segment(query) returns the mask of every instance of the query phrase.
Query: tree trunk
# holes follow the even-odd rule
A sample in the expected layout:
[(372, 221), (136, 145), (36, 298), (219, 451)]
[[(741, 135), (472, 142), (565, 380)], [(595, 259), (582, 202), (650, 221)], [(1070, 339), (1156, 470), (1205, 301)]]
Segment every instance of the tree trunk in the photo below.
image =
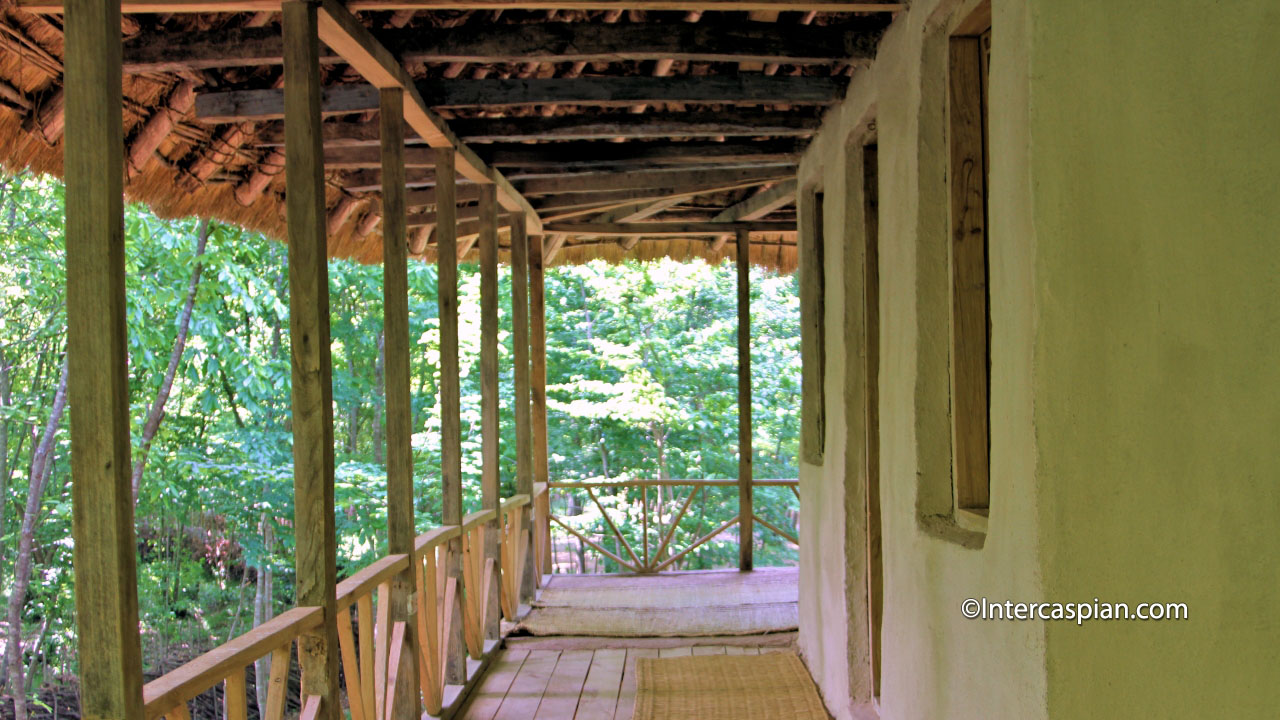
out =
[[(269, 557), (273, 543), (273, 531), (265, 512), (262, 517), (263, 533), (263, 556), (259, 564), (255, 589), (253, 620), (255, 628), (274, 617), (272, 600), (273, 586), (273, 573)], [(256, 661), (254, 665), (256, 699), (258, 704), (260, 718), (265, 718), (270, 672), (270, 655)]]
[(375, 391), (376, 395), (373, 424), (373, 442), (374, 462), (379, 465), (385, 465), (383, 434), (384, 429), (385, 399), (384, 377), (385, 365), (385, 338), (384, 333), (380, 332), (378, 338), (378, 355), (375, 370)]
[(0, 557), (8, 557), (3, 539), (6, 535), (8, 498), (10, 475), (8, 440), (8, 428), (7, 411), (11, 405), (10, 368), (7, 357), (0, 353), (0, 412), (5, 413), (5, 418), (0, 421)]
[(7, 652), (6, 663), (9, 670), (9, 687), (14, 700), (15, 720), (27, 720), (26, 699), (22, 661), (21, 626), (23, 608), (31, 574), (35, 527), (40, 512), (44, 491), (51, 470), (56, 432), (67, 403), (67, 363), (64, 355), (60, 379), (41, 440), (34, 452), (32, 465), (29, 475), (28, 497), (24, 512), (15, 567), (12, 592), (9, 598), (7, 619), (8, 623)]
[(196, 261), (189, 284), (187, 295), (179, 319), (178, 330), (165, 375), (145, 421), (141, 442), (131, 479), (133, 500), (136, 505), (140, 487), (140, 483), (153, 439), (163, 419), (165, 405), (172, 389), (172, 385), (185, 348), (192, 312), (203, 267), (200, 260), (204, 254), (211, 225), (207, 219), (201, 222), (195, 257)]

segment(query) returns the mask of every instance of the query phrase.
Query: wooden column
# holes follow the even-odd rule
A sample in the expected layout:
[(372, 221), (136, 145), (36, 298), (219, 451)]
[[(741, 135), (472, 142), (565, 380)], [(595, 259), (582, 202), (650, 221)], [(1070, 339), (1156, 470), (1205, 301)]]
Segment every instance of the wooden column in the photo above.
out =
[(319, 51), (316, 5), (293, 1), (283, 3), (286, 203), (289, 259), (293, 451), (294, 456), (296, 604), (324, 607), (327, 622), (299, 639), (299, 657), (302, 670), (302, 694), (322, 696), (322, 717), (335, 720), (341, 716), (338, 691), (338, 650), (335, 618), (336, 548), (334, 514), (334, 464), (325, 192), (323, 169)]
[[(481, 186), (478, 206), (480, 234), (478, 238), (481, 282), (481, 338), (480, 355), (481, 367), (482, 509), (498, 509), (500, 501), (500, 446), (498, 367), (498, 256), (497, 230), (498, 226), (496, 186), (489, 184)], [(498, 579), (494, 578), (491, 585), (493, 591), (486, 600), (487, 606), (485, 637), (497, 639), (499, 630)], [(493, 558), (498, 564), (498, 525), (496, 520), (486, 534), (484, 549), (485, 558)]]
[[(512, 319), (514, 374), (514, 411), (517, 451), (517, 493), (531, 495), (533, 491), (533, 441), (531, 428), (528, 264), (528, 242), (523, 215), (517, 213), (511, 227)], [(535, 591), (535, 575), (537, 571), (531, 539), (532, 524), (529, 520), (529, 509), (526, 505), (524, 527), (531, 533), (527, 544), (528, 556), (523, 564), (524, 571), (520, 580), (520, 596), (522, 601), (532, 602)]]
[[(403, 103), (403, 92), (399, 87), (380, 90), (380, 133), (382, 176), (382, 221), (384, 284), (384, 370), (386, 425), (388, 548), (389, 554), (409, 554), (413, 552), (416, 533), (414, 507), (409, 337)], [(389, 615), (391, 623), (405, 622), (405, 644), (398, 673), (398, 687), (392, 690), (392, 719), (397, 720), (416, 720), (419, 714), (419, 683), (416, 658), (417, 638), (416, 605), (412, 597), (416, 584), (416, 563), (410, 563), (409, 568), (392, 582)]]
[[(461, 445), (458, 291), (455, 151), (451, 148), (436, 149), (437, 237), (437, 277), (440, 326), (441, 468), (443, 525), (460, 525), (462, 521), (461, 478)], [(460, 601), (455, 600), (454, 604), (445, 610), (451, 614), (451, 633), (447, 640), (446, 683), (465, 683), (466, 673)], [(448, 575), (461, 581), (461, 543), (459, 539), (449, 541), (449, 557), (446, 568)]]
[(737, 334), (738, 366), (739, 450), (738, 486), (739, 490), (739, 566), (742, 571), (753, 570), (753, 527), (754, 523), (753, 496), (752, 397), (750, 354), (750, 265), (749, 258), (750, 242), (748, 230), (738, 230), (736, 235), (737, 249), (738, 330)]
[[(533, 441), (533, 483), (545, 483), (549, 481), (548, 440), (547, 430), (545, 304), (543, 235), (530, 236), (528, 257), (531, 372), (530, 376), (532, 437)], [(537, 572), (548, 575), (551, 571), (549, 491), (536, 499), (534, 504), (535, 524), (532, 531), (541, 535), (541, 548), (536, 560)]]
[(121, 17), (119, 0), (70, 0), (65, 9), (65, 109), (66, 245), (68, 346), (75, 583), (82, 716), (108, 720), (140, 720), (142, 716), (142, 666), (138, 624), (133, 501), (130, 482), (131, 452), (125, 309), (125, 266), (122, 193), (123, 166)]

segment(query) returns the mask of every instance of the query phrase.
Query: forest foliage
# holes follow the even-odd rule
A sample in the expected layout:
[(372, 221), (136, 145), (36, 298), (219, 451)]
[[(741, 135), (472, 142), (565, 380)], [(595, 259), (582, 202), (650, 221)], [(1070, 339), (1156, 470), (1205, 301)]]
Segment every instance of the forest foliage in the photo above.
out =
[[(289, 419), (288, 290), (285, 246), (231, 225), (159, 218), (140, 206), (126, 208), (129, 383), (137, 463), (148, 445), (136, 503), (140, 611), (145, 662), (152, 675), (234, 636), (292, 604), (292, 463)], [(546, 276), (549, 455), (552, 480), (695, 479), (737, 477), (736, 280), (732, 265), (665, 262), (553, 267)], [(18, 623), (3, 620), (4, 676), (10, 693), (29, 693), (43, 681), (74, 672), (75, 635), (67, 417), (54, 412), (65, 352), (63, 188), (57, 181), (26, 174), (0, 177), (0, 588)], [(332, 260), (330, 270), (339, 577), (385, 553), (385, 474), (383, 466), (381, 268)], [(797, 474), (799, 391), (798, 302), (794, 278), (752, 269), (755, 478), (794, 478)], [(409, 268), (416, 513), (420, 532), (439, 523), (438, 317), (435, 267), (412, 261)], [(460, 272), (464, 511), (478, 510), (480, 462), (479, 273), (465, 265)], [(501, 472), (504, 496), (514, 493), (515, 461), (509, 271), (500, 272)], [(697, 497), (671, 546), (676, 550), (737, 513), (736, 488), (719, 488)], [(596, 538), (607, 532), (597, 507), (580, 491), (555, 491), (552, 510)], [(634, 546), (640, 531), (638, 490), (617, 487), (600, 494), (601, 503)], [(787, 487), (757, 490), (757, 514), (794, 533), (798, 501)], [(615, 571), (619, 569), (556, 532), (557, 571)], [(683, 570), (735, 565), (737, 537), (727, 533), (680, 561)], [(195, 267), (202, 269), (190, 307), (189, 327), (162, 413), (152, 412), (171, 361)], [(757, 526), (757, 565), (795, 563), (795, 547)], [(31, 576), (20, 603), (12, 603), (23, 536), (27, 530)], [(661, 496), (668, 519), (685, 489)], [(158, 417), (153, 438), (145, 438), (148, 416)], [(15, 655), (25, 688), (14, 688)]]

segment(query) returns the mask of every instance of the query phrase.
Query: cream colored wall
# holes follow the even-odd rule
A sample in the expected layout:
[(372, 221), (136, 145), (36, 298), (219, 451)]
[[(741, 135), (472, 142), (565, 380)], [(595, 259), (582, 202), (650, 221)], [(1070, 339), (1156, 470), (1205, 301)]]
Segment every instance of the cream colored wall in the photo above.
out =
[(992, 60), (991, 268), (993, 371), (1000, 380), (992, 392), (992, 497), (988, 533), (969, 532), (951, 519), (951, 466), (948, 388), (949, 302), (945, 106), (946, 26), (974, 3), (921, 0), (900, 16), (884, 38), (875, 66), (855, 76), (846, 101), (829, 115), (801, 167), (801, 184), (821, 183), (826, 190), (827, 430), (824, 466), (802, 466), (801, 649), (835, 718), (866, 717), (865, 691), (852, 697), (848, 688), (867, 671), (847, 661), (866, 657), (861, 619), (845, 620), (846, 592), (866, 592), (856, 584), (846, 588), (845, 577), (862, 572), (863, 559), (835, 551), (845, 530), (844, 491), (861, 492), (862, 478), (844, 478), (846, 446), (845, 364), (859, 349), (843, 345), (845, 261), (861, 255), (851, 244), (862, 240), (845, 203), (861, 203), (859, 189), (845, 187), (847, 144), (875, 120), (880, 169), (881, 397), (881, 479), (885, 594), (883, 670), (879, 715), (886, 718), (1047, 718), (1043, 628), (1031, 623), (986, 623), (961, 618), (960, 607), (965, 598), (1036, 599), (1043, 596), (1037, 556), (1037, 521), (1031, 385), (1033, 239), (1027, 173), (1028, 20), (1021, 3), (996, 3), (994, 25), (1001, 38)]
[(1050, 708), (1054, 717), (1269, 718), (1280, 716), (1280, 239), (1280, 3), (1271, 0), (1128, 2), (1100, 4), (1081, 0), (1034, 0), (1031, 18), (1035, 80), (1031, 98), (1038, 321), (1035, 387), (1045, 594), (1053, 599), (1186, 602), (1189, 622), (1050, 624), (1047, 637)]
[[(835, 718), (865, 717), (865, 629), (844, 611), (864, 574), (862, 557), (840, 552), (846, 530), (860, 533), (861, 521), (846, 523), (845, 506), (856, 508), (863, 478), (845, 476), (846, 452), (845, 374), (858, 349), (843, 343), (846, 263), (859, 261), (858, 188), (845, 188), (847, 142), (875, 120), (880, 162), (881, 454), (885, 594), (883, 686), (877, 713), (884, 718), (1134, 718), (1273, 717), (1280, 706), (1280, 452), (1280, 133), (1280, 94), (1271, 77), (1280, 65), (1280, 6), (1272, 0), (1239, 0), (1224, 7), (1189, 1), (1100, 3), (1081, 0), (994, 0), (990, 114), (991, 510), (985, 533), (953, 517), (948, 393), (949, 301), (945, 102), (947, 27), (973, 0), (917, 0), (890, 27), (873, 67), (857, 74), (845, 102), (832, 111), (801, 166), (801, 185), (821, 184), (826, 192), (827, 435), (823, 466), (802, 465), (801, 649)], [(963, 620), (959, 604), (970, 597), (1020, 601), (1173, 601), (1189, 603), (1190, 622), (1092, 624)]]

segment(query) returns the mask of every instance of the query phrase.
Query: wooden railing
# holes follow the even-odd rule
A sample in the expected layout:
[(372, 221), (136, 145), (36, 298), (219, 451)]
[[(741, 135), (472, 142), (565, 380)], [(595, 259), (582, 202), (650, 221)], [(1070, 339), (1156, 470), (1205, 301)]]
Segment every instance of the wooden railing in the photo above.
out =
[[(450, 639), (461, 621), (464, 651), (478, 661), (493, 645), (485, 635), (489, 624), (489, 597), (501, 587), (503, 616), (515, 621), (520, 605), (520, 578), (527, 560), (530, 495), (518, 495), (504, 501), (499, 509), (483, 510), (466, 516), (461, 524), (436, 528), (416, 537), (412, 553), (384, 556), (336, 585), (335, 612), (341, 662), (351, 720), (387, 720), (410, 634), (406, 621), (390, 622), (392, 582), (412, 566), (414, 571), (418, 677), (422, 704), (428, 715), (440, 715), (445, 704), (451, 664), (466, 673), (464, 657), (451, 656)], [(225, 684), (226, 720), (248, 720), (246, 672), (251, 664), (268, 655), (272, 658), (267, 703), (260, 720), (283, 720), (292, 652), (296, 638), (325, 624), (324, 607), (298, 607), (290, 610), (147, 684), (144, 688), (145, 719), (190, 720), (189, 701), (220, 684)], [(301, 720), (314, 720), (319, 716), (320, 696), (300, 697)], [(449, 574), (454, 542), (461, 547), (461, 570), (457, 578)], [(486, 557), (485, 540), (489, 533), (497, 533), (497, 557)]]
[[(635, 479), (618, 479), (580, 482), (549, 482), (546, 489), (585, 490), (589, 499), (598, 508), (606, 530), (616, 539), (618, 551), (612, 551), (603, 546), (603, 535), (598, 541), (590, 533), (574, 527), (566, 519), (551, 513), (549, 501), (544, 512), (539, 507), (535, 539), (542, 537), (550, 544), (551, 524), (556, 525), (585, 545), (629, 572), (644, 574), (661, 572), (671, 567), (695, 550), (741, 522), (737, 514), (676, 552), (668, 555), (680, 524), (699, 492), (711, 487), (739, 487), (738, 481), (731, 479), (688, 480), (682, 479), (653, 480)], [(602, 488), (638, 488), (640, 492), (641, 542), (634, 546), (627, 539), (598, 497), (597, 490)], [(690, 488), (682, 501), (678, 502), (678, 509), (663, 522), (662, 514), (668, 503), (659, 503), (655, 525), (665, 525), (655, 548), (651, 546), (649, 489), (654, 487)], [(795, 545), (799, 544), (796, 536), (753, 512), (751, 516), (755, 522)], [(788, 487), (799, 498), (798, 479), (768, 479), (753, 481), (752, 487)]]
[[(168, 720), (190, 720), (188, 701), (220, 683), (225, 683), (226, 713), (227, 720), (246, 720), (247, 714), (246, 671), (249, 665), (269, 654), (272, 659), (267, 704), (261, 720), (283, 720), (292, 648), (296, 637), (323, 624), (324, 609), (320, 607), (298, 607), (286, 612), (149, 683), (143, 689), (144, 715), (148, 720), (164, 717)], [(319, 696), (309, 696), (302, 704), (301, 720), (314, 720), (319, 711)]]

